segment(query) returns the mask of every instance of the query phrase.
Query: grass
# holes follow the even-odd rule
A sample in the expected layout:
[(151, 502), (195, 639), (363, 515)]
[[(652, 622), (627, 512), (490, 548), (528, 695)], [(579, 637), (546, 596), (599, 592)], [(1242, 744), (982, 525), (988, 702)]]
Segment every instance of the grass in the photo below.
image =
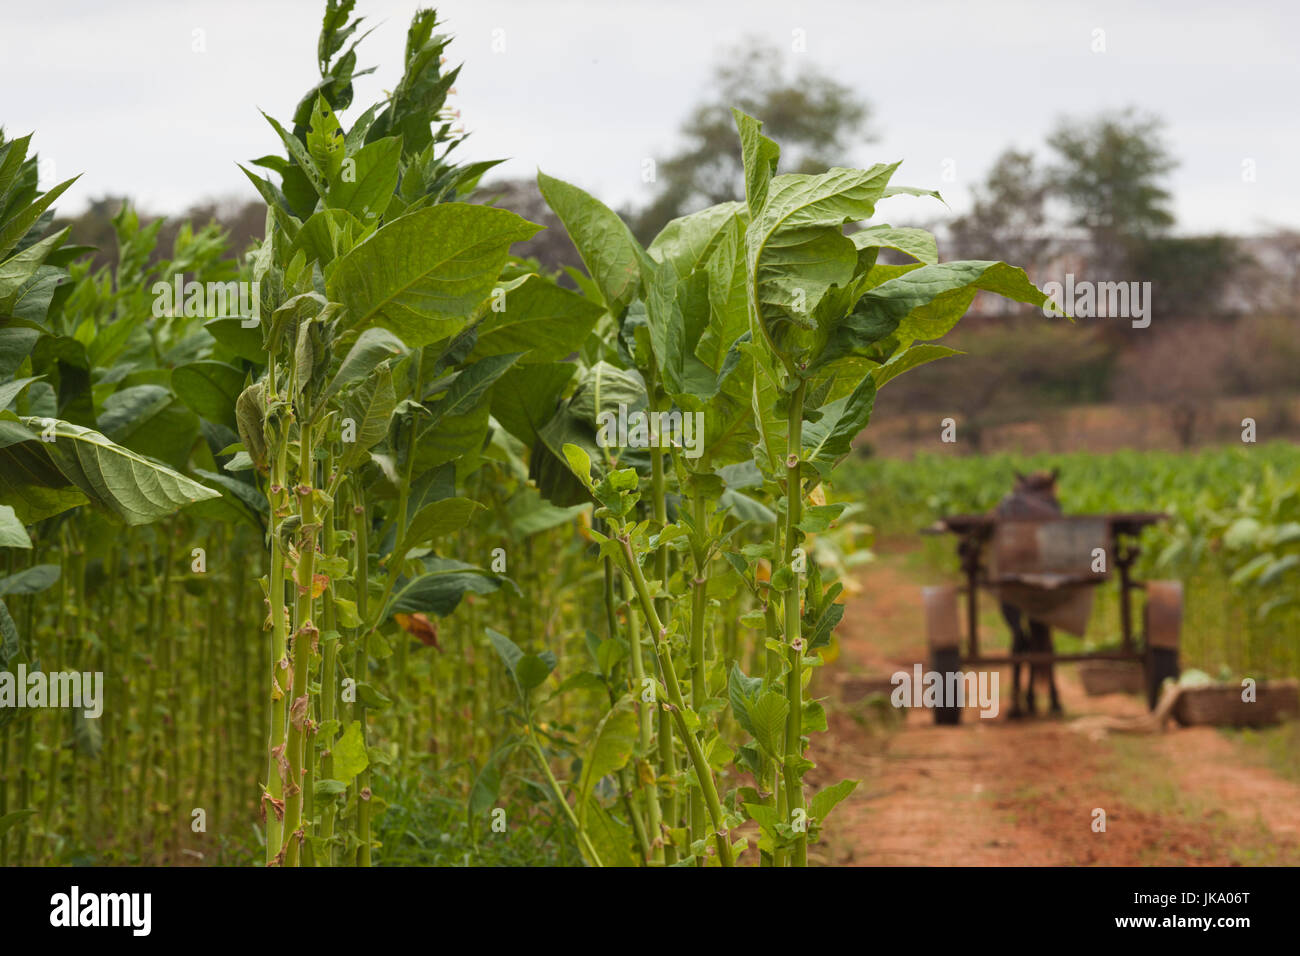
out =
[(1300, 721), (1291, 721), (1277, 726), (1265, 728), (1224, 728), (1220, 732), (1235, 745), (1253, 764), (1265, 768), (1290, 781), (1300, 783)]
[(544, 795), (525, 784), (500, 805), (508, 809), (508, 824), (505, 832), (494, 832), (487, 817), (469, 822), (464, 801), (443, 797), (453, 783), (442, 773), (427, 769), (421, 776), (379, 777), (389, 803), (374, 825), (379, 844), (374, 861), (380, 866), (579, 866), (583, 863), (572, 831)]

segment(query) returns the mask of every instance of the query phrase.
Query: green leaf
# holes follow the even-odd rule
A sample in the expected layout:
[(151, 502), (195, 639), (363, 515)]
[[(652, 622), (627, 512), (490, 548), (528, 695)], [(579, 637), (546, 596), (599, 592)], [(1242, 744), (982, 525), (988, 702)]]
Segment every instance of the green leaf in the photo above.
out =
[(326, 180), (331, 180), (337, 175), (344, 156), (344, 136), (338, 120), (326, 99), (318, 94), (309, 118), (309, 127), (305, 138), (308, 152), (314, 164)]
[(593, 789), (602, 777), (620, 770), (629, 760), (637, 744), (639, 725), (636, 711), (630, 696), (625, 696), (610, 709), (596, 726), (591, 745), (585, 755), (578, 795), (578, 806), (585, 805)]
[[(15, 419), (12, 413), (0, 412), (0, 501), (13, 507), (18, 518), (24, 524), (31, 524), (88, 502), (87, 497), (77, 490), (54, 463), (37, 435)], [(36, 419), (38, 431), (54, 424), (54, 419)], [(47, 435), (53, 437), (52, 430)]]
[(42, 564), (30, 567), (9, 576), (0, 579), (0, 596), (9, 595), (30, 595), (45, 591), (58, 581), (61, 568), (56, 564)]
[(225, 495), (232, 499), (249, 512), (250, 521), (256, 528), (262, 525), (252, 516), (259, 516), (263, 519), (269, 519), (269, 503), (261, 491), (254, 485), (229, 476), (200, 469), (195, 469), (196, 475), (222, 490)]
[(501, 295), (492, 294), (488, 310), (477, 328), (477, 340), (469, 360), (507, 353), (521, 353), (521, 363), (559, 362), (578, 349), (591, 331), (603, 310), (600, 305), (535, 274), (531, 274), (504, 288)]
[(313, 781), (313, 792), (316, 797), (323, 797), (336, 796), (347, 791), (349, 785), (342, 780), (318, 778)]
[(25, 822), (37, 813), (36, 809), (25, 808), (8, 813), (0, 817), (0, 836)]
[(421, 508), (411, 520), (396, 550), (396, 554), (405, 554), (415, 547), (424, 545), (438, 538), (462, 529), (467, 525), (474, 512), (483, 508), (479, 503), (463, 497), (455, 497), (434, 502)]
[(156, 458), (178, 468), (184, 467), (189, 457), (191, 447), (199, 431), (199, 421), (194, 412), (179, 402), (169, 389), (156, 385), (138, 385), (128, 387), (110, 395), (104, 400), (102, 413), (96, 423), (99, 431), (114, 442), (148, 457)]
[(10, 379), (22, 363), (32, 352), (38, 339), (42, 334), (38, 329), (13, 326), (0, 328), (0, 379)]
[[(630, 825), (617, 818), (595, 800), (589, 800), (580, 811), (583, 815), (585, 832), (602, 866), (609, 867), (629, 868), (638, 866), (642, 862), (636, 848), (634, 833)], [(590, 865), (595, 865), (585, 842), (579, 840), (579, 847), (584, 857)]]
[(978, 291), (985, 290), (1018, 301), (1041, 307), (1048, 297), (1030, 282), (1023, 270), (997, 261), (960, 261), (924, 266), (892, 279), (866, 292), (853, 311), (867, 318), (898, 321), (896, 335), (904, 346), (918, 340), (932, 340), (944, 336), (966, 312)]
[(924, 264), (938, 264), (938, 251), (935, 237), (929, 232), (923, 229), (905, 227), (895, 228), (885, 224), (868, 226), (849, 237), (857, 249), (887, 247), (903, 252)]
[(32, 548), (32, 543), (24, 525), (17, 517), (14, 508), (8, 505), (0, 505), (0, 547), (28, 549)]
[(749, 719), (753, 728), (752, 734), (757, 743), (773, 758), (778, 758), (782, 751), (782, 743), (784, 739), (786, 717), (789, 712), (789, 702), (783, 693), (772, 691), (762, 691), (749, 707)]
[(592, 486), (590, 458), (585, 450), (575, 444), (569, 443), (563, 446), (563, 452), (570, 469), (578, 479), (589, 488)]
[(47, 258), (67, 239), (71, 226), (65, 228), (31, 245), (0, 263), (0, 314), (12, 313), (24, 287), (38, 271)]
[(831, 810), (857, 787), (860, 781), (856, 780), (844, 780), (823, 789), (813, 796), (809, 804), (809, 816), (819, 822), (824, 822)]
[(339, 738), (334, 743), (331, 749), (334, 765), (334, 779), (349, 785), (357, 775), (368, 767), (370, 762), (366, 750), (360, 722), (354, 720), (347, 727)]
[(641, 289), (643, 266), (649, 264), (649, 259), (620, 217), (597, 199), (577, 187), (538, 171), (538, 186), (547, 203), (563, 223), (587, 270), (600, 290), (606, 306), (613, 315), (620, 316)]
[(44, 378), (44, 376), (36, 376), (14, 380), (0, 385), (0, 409), (4, 409), (12, 402), (32, 383)]
[(472, 565), (451, 559), (427, 557), (421, 561), (426, 571), (398, 586), (384, 614), (385, 619), (396, 613), (431, 613), (442, 618), (453, 612), (465, 593), (487, 594), (499, 589), (505, 579)]
[(401, 137), (386, 137), (368, 144), (357, 151), (343, 166), (351, 181), (338, 176), (332, 177), (324, 198), (326, 207), (347, 211), (363, 224), (373, 225), (384, 215), (397, 188), (402, 147)]
[(28, 205), (22, 207), (0, 226), (0, 259), (5, 258), (35, 224), (48, 207), (80, 177), (78, 176), (60, 183)]
[(508, 637), (489, 627), (485, 630), (495, 650), (513, 677), (519, 660), (524, 656), (524, 652)]
[(835, 168), (821, 174), (788, 174), (773, 178), (766, 202), (752, 220), (746, 232), (747, 262), (756, 285), (757, 306), (766, 330), (778, 350), (789, 352), (787, 324), (810, 329), (819, 303), (832, 287), (846, 287), (855, 275), (859, 255), (852, 241), (841, 232), (845, 223), (869, 218), (898, 164), (878, 164), (866, 170)]
[(238, 357), (263, 365), (267, 363), (267, 353), (263, 344), (261, 322), (248, 326), (244, 325), (245, 317), (235, 316), (225, 316), (206, 321), (203, 326), (215, 340)]
[(556, 660), (552, 652), (547, 652), (543, 655), (525, 654), (517, 661), (515, 669), (515, 677), (521, 689), (526, 693), (544, 682), (556, 665)]
[(457, 203), (444, 203), (392, 220), (337, 261), (326, 283), (330, 299), (345, 304), (350, 325), (364, 328), (375, 324), (396, 333), (410, 348), (428, 344), (459, 333), (496, 281), (512, 243), (530, 238), (540, 227), (502, 209)]
[(351, 250), (356, 243), (367, 233), (367, 227), (348, 211), (341, 209), (321, 209), (309, 216), (297, 233), (290, 248), (290, 258), (300, 250), (305, 257), (307, 264), (318, 263), (327, 272), (335, 259)]
[(339, 463), (345, 469), (355, 468), (366, 460), (368, 451), (385, 438), (388, 432), (396, 401), (391, 369), (386, 365), (380, 365), (350, 394), (344, 405), (344, 426), (350, 420), (355, 431), (351, 442), (346, 442)]
[(668, 222), (647, 248), (648, 255), (657, 262), (671, 264), (677, 275), (684, 277), (706, 262), (726, 236), (734, 220), (745, 212), (745, 204), (740, 202), (724, 202)]
[(378, 365), (386, 359), (395, 359), (405, 354), (407, 350), (399, 338), (382, 328), (372, 328), (362, 331), (342, 362), (323, 393), (323, 400), (327, 400), (339, 390), (363, 379)]
[(518, 358), (518, 353), (488, 356), (458, 371), (444, 395), (429, 406), (431, 420), (434, 425), (445, 415), (464, 415), (475, 409), (493, 384), (512, 367)]
[(858, 384), (850, 395), (824, 406), (821, 418), (816, 422), (806, 423), (802, 435), (804, 460), (809, 462), (825, 477), (839, 460), (849, 453), (852, 442), (867, 425), (872, 411), (876, 389), (875, 379), (868, 375)]
[(728, 678), (728, 696), (734, 714), (742, 729), (751, 735), (755, 736), (755, 729), (749, 713), (751, 707), (761, 691), (763, 683), (762, 677), (748, 677), (740, 668), (738, 663), (733, 662)]
[[(4, 601), (0, 599), (0, 671), (11, 671), (21, 652), (19, 636), (16, 625), (12, 618)], [(0, 709), (0, 727), (13, 718), (13, 711), (7, 708)]]
[(225, 425), (233, 430), (237, 426), (235, 403), (244, 386), (245, 375), (236, 367), (216, 361), (204, 360), (180, 366), (172, 370), (171, 381), (172, 389), (184, 404), (207, 421)]
[(732, 115), (739, 133), (745, 181), (745, 189), (748, 207), (752, 215), (757, 215), (767, 201), (771, 181), (776, 172), (781, 149), (775, 142), (761, 133), (763, 123), (755, 118), (733, 108)]
[(537, 439), (537, 434), (543, 425), (554, 416), (565, 387), (578, 369), (574, 363), (557, 362), (513, 367), (501, 377), (499, 386), (492, 390), (490, 402), (491, 415), (512, 435), (530, 447)]
[(98, 432), (62, 421), (27, 418), (22, 423), (39, 432), (45, 430), (56, 439), (52, 442), (35, 442), (65, 477), (92, 501), (115, 514), (129, 525), (145, 524), (166, 516), (191, 503), (217, 497), (219, 493), (135, 452), (114, 443)]

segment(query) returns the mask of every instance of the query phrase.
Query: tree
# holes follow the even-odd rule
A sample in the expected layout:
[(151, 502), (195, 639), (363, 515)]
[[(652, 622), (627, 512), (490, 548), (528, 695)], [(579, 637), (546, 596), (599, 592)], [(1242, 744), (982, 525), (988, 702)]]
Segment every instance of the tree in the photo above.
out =
[(655, 170), (656, 195), (633, 219), (633, 231), (646, 242), (671, 219), (709, 205), (744, 197), (743, 167), (731, 107), (764, 119), (764, 132), (782, 143), (782, 172), (807, 172), (847, 163), (853, 146), (874, 140), (868, 133), (869, 106), (850, 89), (811, 65), (788, 75), (781, 50), (752, 39), (729, 52), (714, 71), (712, 97), (696, 106), (680, 129), (686, 145), (677, 153), (657, 162)]
[(1047, 233), (1047, 200), (1052, 186), (1046, 172), (1037, 166), (1032, 153), (1007, 149), (998, 157), (982, 184), (973, 188), (973, 203), (971, 211), (951, 222), (949, 235), (961, 258), (984, 259), (1003, 259), (1020, 263), (1029, 268), (1042, 268), (1051, 253), (1052, 242)]
[(1163, 141), (1163, 121), (1130, 108), (1120, 112), (1104, 113), (1089, 121), (1062, 120), (1047, 141), (1059, 159), (1049, 172), (1054, 190), (1070, 205), (1072, 225), (1086, 229), (1094, 247), (1090, 262), (1099, 274), (1113, 276), (1130, 263), (1129, 247), (1133, 241), (1157, 236), (1175, 222), (1168, 205), (1172, 194), (1161, 185), (1162, 179), (1178, 165)]
[(1223, 235), (1192, 237), (1157, 237), (1133, 239), (1128, 246), (1129, 262), (1135, 276), (1152, 283), (1152, 297), (1157, 303), (1161, 315), (1180, 319), (1219, 316), (1233, 312), (1233, 303), (1226, 301), (1225, 292), (1231, 288), (1239, 274), (1251, 264), (1251, 259), (1235, 238)]

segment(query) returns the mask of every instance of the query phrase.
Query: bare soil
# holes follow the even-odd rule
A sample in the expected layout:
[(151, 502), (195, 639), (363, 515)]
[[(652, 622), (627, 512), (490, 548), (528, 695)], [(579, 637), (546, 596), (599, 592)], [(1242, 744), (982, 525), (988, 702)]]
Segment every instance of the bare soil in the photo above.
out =
[[(928, 575), (897, 550), (864, 568), (861, 593), (851, 599), (839, 635), (839, 656), (817, 675), (818, 694), (827, 696), (829, 733), (814, 735), (812, 786), (819, 787), (847, 777), (863, 781), (835, 811), (811, 856), (824, 865), (1215, 865), (1300, 863), (1300, 786), (1253, 762), (1240, 743), (1212, 728), (1177, 728), (1158, 734), (1083, 732), (1071, 722), (1086, 715), (1137, 716), (1145, 712), (1144, 700), (1125, 694), (1087, 697), (1072, 665), (1056, 668), (1065, 717), (1007, 720), (1011, 680), (1009, 670), (1001, 675), (1002, 715), (985, 720), (968, 708), (959, 727), (936, 727), (930, 710), (896, 710), (878, 697), (874, 704), (861, 702), (861, 678), (882, 677), (926, 659), (919, 587)], [(1098, 809), (1105, 814), (1105, 832), (1094, 830)]]

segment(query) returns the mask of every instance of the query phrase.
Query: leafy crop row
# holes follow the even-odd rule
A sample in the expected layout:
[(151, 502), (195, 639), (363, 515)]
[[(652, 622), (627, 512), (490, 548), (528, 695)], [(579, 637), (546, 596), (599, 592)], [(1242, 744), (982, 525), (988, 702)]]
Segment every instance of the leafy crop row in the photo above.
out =
[[(408, 33), (404, 76), (390, 95), (344, 124), (357, 71), (351, 2), (329, 2), (319, 44), (320, 79), (284, 125), (268, 117), (285, 150), (244, 171), (267, 205), (266, 234), (233, 274), (215, 233), (183, 231), (170, 261), (149, 265), (155, 231), (121, 215), (116, 274), (89, 275), (60, 234), (38, 242), (40, 216), (58, 192), (7, 196), (0, 237), (18, 252), (0, 264), (0, 353), (5, 359), (0, 530), (12, 574), (4, 580), (4, 666), (105, 671), (111, 686), (104, 725), (77, 720), (55, 713), (25, 714), (5, 727), (2, 826), (19, 828), (14, 859), (52, 861), (82, 850), (131, 860), (213, 852), (195, 810), (235, 845), (260, 813), (264, 862), (288, 867), (409, 860), (409, 847), (383, 845), (421, 828), (378, 825), (388, 797), (415, 801), (423, 764), (460, 786), (470, 844), (559, 825), (587, 865), (804, 865), (828, 814), (857, 781), (805, 792), (825, 712), (807, 688), (844, 610), (837, 570), (812, 544), (846, 516), (823, 490), (869, 420), (876, 391), (902, 372), (952, 353), (937, 343), (983, 290), (1040, 306), (1045, 299), (1020, 270), (998, 262), (939, 262), (934, 237), (919, 229), (867, 224), (881, 199), (938, 194), (890, 184), (898, 164), (778, 175), (779, 149), (753, 117), (735, 113), (746, 194), (672, 222), (645, 248), (611, 209), (573, 185), (541, 173), (538, 184), (587, 267), (554, 277), (510, 252), (541, 228), (500, 207), (460, 201), (491, 163), (459, 165), (443, 102), (458, 71), (445, 71), (433, 12), (417, 13)], [(253, 313), (213, 316), (178, 299), (156, 318), (155, 302), (176, 274), (202, 282), (242, 281), (256, 290)], [(67, 797), (92, 807), (100, 787), (109, 810), (83, 828)], [(17, 142), (8, 145), (0, 172), (34, 178)], [(908, 264), (880, 262), (886, 248)]]

